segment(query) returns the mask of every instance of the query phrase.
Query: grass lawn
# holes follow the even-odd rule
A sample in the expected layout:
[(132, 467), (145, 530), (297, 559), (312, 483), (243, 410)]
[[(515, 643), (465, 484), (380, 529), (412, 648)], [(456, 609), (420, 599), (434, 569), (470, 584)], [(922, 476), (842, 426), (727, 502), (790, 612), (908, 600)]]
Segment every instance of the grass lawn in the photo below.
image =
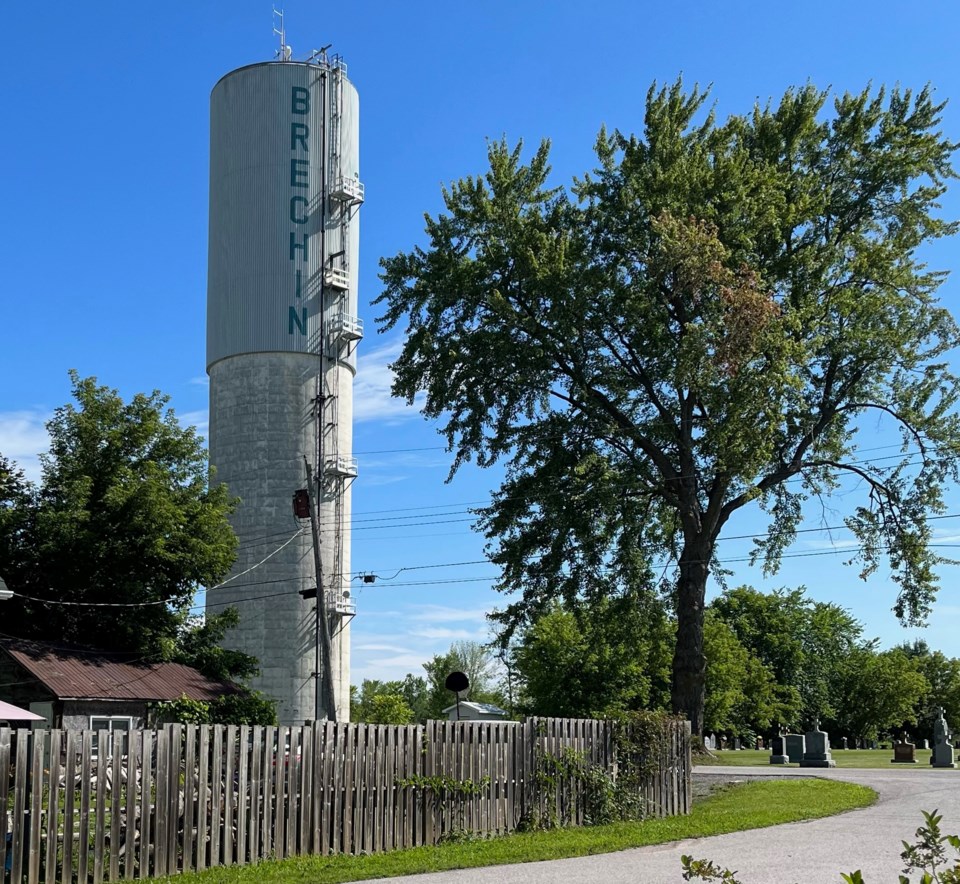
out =
[[(914, 769), (931, 770), (930, 760), (931, 750), (916, 749), (917, 764), (892, 764), (893, 749), (881, 749), (879, 750), (832, 750), (832, 757), (838, 768), (873, 768), (896, 769)], [(695, 764), (716, 764), (734, 766), (744, 766), (753, 765), (768, 766), (773, 770), (781, 766), (799, 768), (799, 764), (783, 765), (769, 765), (770, 752), (766, 750), (714, 750), (718, 761), (712, 761), (706, 756), (697, 756)], [(940, 770), (949, 772), (954, 769), (945, 768)]]
[(731, 832), (820, 817), (870, 805), (877, 794), (864, 786), (825, 780), (762, 780), (726, 787), (695, 805), (691, 815), (596, 827), (521, 834), (498, 838), (364, 856), (302, 857), (252, 866), (211, 869), (199, 874), (186, 873), (162, 880), (183, 884), (325, 884), (472, 867), (556, 859), (617, 851), (624, 849)]

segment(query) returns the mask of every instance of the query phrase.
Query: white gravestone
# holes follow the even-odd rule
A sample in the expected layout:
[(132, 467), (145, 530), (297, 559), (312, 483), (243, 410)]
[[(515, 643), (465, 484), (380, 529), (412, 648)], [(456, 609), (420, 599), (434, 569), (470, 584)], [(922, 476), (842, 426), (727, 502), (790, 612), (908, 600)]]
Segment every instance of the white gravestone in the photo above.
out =
[(830, 753), (828, 733), (819, 730), (819, 720), (815, 717), (812, 730), (805, 734), (805, 751), (800, 763), (800, 767), (810, 767), (831, 768), (837, 766)]
[(941, 706), (938, 710), (938, 716), (934, 723), (934, 744), (931, 759), (931, 766), (938, 768), (955, 768), (956, 764), (954, 760), (954, 747), (951, 741), (951, 736), (948, 725), (945, 719), (944, 711)]

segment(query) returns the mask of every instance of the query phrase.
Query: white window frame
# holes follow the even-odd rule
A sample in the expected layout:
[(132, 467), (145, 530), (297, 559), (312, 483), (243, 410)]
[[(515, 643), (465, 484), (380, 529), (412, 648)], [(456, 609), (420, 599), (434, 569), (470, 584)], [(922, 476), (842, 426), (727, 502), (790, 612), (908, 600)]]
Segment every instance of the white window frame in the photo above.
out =
[[(114, 733), (118, 732), (128, 734), (134, 729), (134, 716), (89, 715), (90, 729), (93, 733), (92, 756), (97, 757), (99, 753), (98, 739), (100, 731), (108, 731), (110, 735), (107, 753), (112, 755)], [(107, 722), (107, 727), (95, 727), (93, 722)], [(125, 727), (114, 727), (114, 723), (124, 722)]]
[[(91, 715), (89, 717), (90, 725), (90, 729), (95, 731), (104, 730), (115, 731), (114, 722), (124, 721), (127, 727), (119, 729), (129, 731), (134, 729), (134, 716)], [(108, 727), (94, 727), (94, 721), (104, 721), (108, 722)]]

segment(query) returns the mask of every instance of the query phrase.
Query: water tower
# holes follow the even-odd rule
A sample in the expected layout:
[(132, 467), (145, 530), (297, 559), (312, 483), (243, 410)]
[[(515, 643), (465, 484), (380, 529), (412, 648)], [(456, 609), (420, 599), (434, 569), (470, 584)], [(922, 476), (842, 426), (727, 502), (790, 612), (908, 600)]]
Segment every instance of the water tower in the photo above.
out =
[[(229, 582), (207, 595), (207, 611), (219, 612), (228, 604), (239, 608), (240, 623), (224, 644), (258, 657), (262, 673), (252, 686), (278, 700), (279, 721), (288, 725), (331, 715), (317, 688), (317, 669), (332, 680), (339, 720), (348, 719), (350, 672), (349, 623), (354, 611), (350, 595), (350, 486), (358, 471), (352, 452), (352, 388), (362, 324), (357, 317), (358, 218), (364, 190), (359, 177), (358, 96), (341, 59), (318, 51), (307, 61), (294, 61), (284, 46), (277, 61), (248, 65), (228, 73), (214, 87), (211, 98), (207, 362), (210, 385), (209, 451), (216, 478), (241, 500), (232, 520), (241, 545)], [(314, 470), (322, 578), (319, 599), (305, 598), (300, 593), (317, 586), (309, 521), (296, 520), (291, 503), (294, 492), (306, 486), (305, 462)], [(331, 642), (328, 658), (319, 657), (314, 604), (324, 608)]]

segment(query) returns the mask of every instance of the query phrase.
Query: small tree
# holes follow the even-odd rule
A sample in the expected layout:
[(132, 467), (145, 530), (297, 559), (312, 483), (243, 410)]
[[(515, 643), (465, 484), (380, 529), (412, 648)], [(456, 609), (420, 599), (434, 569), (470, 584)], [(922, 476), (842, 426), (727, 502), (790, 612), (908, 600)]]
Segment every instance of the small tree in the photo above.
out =
[(647, 596), (636, 598), (602, 599), (591, 605), (557, 606), (538, 617), (522, 631), (513, 649), (512, 660), (521, 689), (521, 711), (539, 715), (565, 717), (594, 717), (630, 710), (665, 707), (669, 702), (669, 668), (673, 629), (661, 605)]
[(358, 691), (354, 686), (351, 691), (351, 720), (370, 723), (389, 724), (410, 724), (414, 719), (414, 710), (405, 697), (405, 682), (397, 681), (382, 682), (378, 680), (365, 679)]

